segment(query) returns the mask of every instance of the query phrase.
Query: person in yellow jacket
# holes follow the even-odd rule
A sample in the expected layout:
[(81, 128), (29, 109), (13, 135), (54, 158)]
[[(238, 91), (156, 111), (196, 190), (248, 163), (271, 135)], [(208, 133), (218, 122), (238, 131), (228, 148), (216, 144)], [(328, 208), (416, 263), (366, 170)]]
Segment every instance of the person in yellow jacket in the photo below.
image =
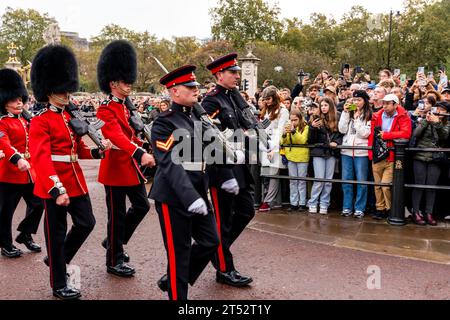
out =
[[(309, 161), (310, 157), (308, 148), (295, 147), (291, 145), (300, 145), (308, 143), (308, 136), (309, 128), (301, 113), (298, 109), (293, 109), (290, 114), (290, 120), (286, 125), (283, 132), (280, 143), (284, 148), (285, 155), (288, 161), (289, 177), (306, 177), (307, 175)], [(294, 180), (290, 180), (290, 207), (289, 211), (306, 211), (307, 185), (306, 181)]]

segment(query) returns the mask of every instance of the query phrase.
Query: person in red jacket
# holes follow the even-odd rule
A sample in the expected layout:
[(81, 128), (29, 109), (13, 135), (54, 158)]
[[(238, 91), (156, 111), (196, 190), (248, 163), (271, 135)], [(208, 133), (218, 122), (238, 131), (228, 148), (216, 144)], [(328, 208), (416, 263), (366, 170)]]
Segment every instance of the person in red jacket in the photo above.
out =
[(4, 150), (8, 161), (3, 161), (0, 166), (0, 240), (1, 254), (9, 258), (14, 258), (22, 256), (22, 251), (14, 246), (12, 242), (12, 222), (14, 213), (22, 197), (27, 204), (27, 214), (18, 227), (19, 235), (15, 241), (23, 244), (32, 252), (41, 252), (41, 247), (33, 241), (31, 234), (36, 234), (44, 210), (42, 201), (33, 194), (34, 184), (34, 171), (31, 167), (30, 163), (29, 140), (29, 122), (32, 118), (23, 108), (28, 99), (28, 94), (21, 77), (16, 71), (9, 69), (1, 69), (0, 75), (0, 148)]
[[(375, 135), (376, 131), (379, 138), (385, 141), (388, 148), (394, 146), (394, 140), (399, 139), (410, 139), (412, 132), (412, 125), (411, 120), (407, 112), (400, 104), (398, 97), (392, 93), (383, 97), (383, 108), (374, 114), (371, 123), (371, 132), (368, 145), (372, 147), (374, 143)], [(394, 165), (394, 152), (390, 151), (386, 159), (378, 162), (373, 162), (373, 169), (374, 181), (377, 183), (392, 183), (393, 179)], [(377, 212), (374, 218), (380, 220), (387, 218), (391, 207), (391, 191), (389, 187), (375, 187), (376, 203)], [(369, 159), (373, 160), (373, 152), (369, 151)]]
[[(30, 150), (37, 176), (34, 193), (44, 200), (45, 212), (44, 226), (48, 257), (43, 261), (50, 267), (50, 283), (55, 297), (66, 300), (77, 299), (82, 295), (79, 290), (68, 285), (66, 274), (66, 264), (69, 264), (93, 229), (95, 224), (95, 220), (86, 182), (81, 168), (78, 159), (100, 159), (104, 153), (99, 149), (90, 149), (75, 132), (75, 125), (71, 121), (71, 117), (66, 108), (70, 102), (69, 94), (78, 90), (79, 83), (77, 62), (75, 56), (68, 48), (58, 45), (50, 45), (39, 50), (33, 61), (31, 72), (31, 82), (33, 91), (37, 101), (48, 105), (32, 121), (30, 131)], [(67, 213), (71, 214), (73, 225), (71, 229), (67, 234)], [(110, 148), (110, 142), (103, 139), (102, 143), (106, 149)]]
[[(109, 95), (109, 99), (102, 103), (97, 112), (97, 117), (106, 124), (101, 128), (104, 137), (110, 139), (113, 144), (113, 149), (106, 153), (105, 157), (101, 162), (99, 172), (99, 182), (105, 186), (108, 215), (107, 240), (102, 245), (107, 248), (106, 260), (107, 272), (120, 277), (132, 277), (135, 273), (135, 269), (126, 263), (129, 259), (128, 255), (124, 253), (123, 246), (127, 244), (138, 226), (150, 209), (145, 187), (146, 180), (139, 166), (155, 167), (155, 160), (153, 156), (145, 151), (144, 142), (136, 136), (138, 132), (132, 127), (133, 121), (137, 120), (130, 111), (126, 104), (126, 100), (130, 94), (132, 85), (136, 80), (137, 72), (136, 52), (130, 43), (123, 41), (113, 41), (102, 51), (97, 70), (98, 81), (102, 91)], [(126, 196), (131, 201), (131, 207), (127, 212), (126, 208)]]

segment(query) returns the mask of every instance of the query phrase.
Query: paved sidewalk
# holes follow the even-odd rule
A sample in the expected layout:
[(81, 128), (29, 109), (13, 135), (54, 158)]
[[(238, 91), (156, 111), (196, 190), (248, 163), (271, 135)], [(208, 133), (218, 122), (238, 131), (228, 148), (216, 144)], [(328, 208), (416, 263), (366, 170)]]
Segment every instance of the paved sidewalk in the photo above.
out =
[(401, 227), (389, 225), (386, 221), (375, 221), (370, 217), (366, 217), (362, 220), (341, 217), (338, 212), (332, 212), (328, 216), (314, 215), (306, 213), (289, 213), (283, 210), (273, 210), (269, 213), (257, 213), (256, 217), (249, 226), (250, 229), (276, 234), (289, 236), (295, 238), (338, 247), (353, 249), (382, 254), (450, 265), (450, 223), (441, 221), (437, 227), (426, 226), (422, 227), (411, 224)]

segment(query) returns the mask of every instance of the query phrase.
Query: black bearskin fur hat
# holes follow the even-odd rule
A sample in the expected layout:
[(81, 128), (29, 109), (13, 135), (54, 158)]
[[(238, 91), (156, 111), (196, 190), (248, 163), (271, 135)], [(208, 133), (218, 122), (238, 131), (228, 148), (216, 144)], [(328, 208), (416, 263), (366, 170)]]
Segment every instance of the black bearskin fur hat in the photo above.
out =
[(77, 61), (73, 52), (67, 47), (59, 45), (49, 45), (39, 50), (33, 61), (31, 71), (31, 84), (35, 97), (38, 102), (48, 102), (48, 96), (52, 94), (65, 93), (72, 93), (78, 91), (79, 86), (78, 69)]
[(15, 70), (9, 69), (0, 69), (0, 113), (6, 113), (5, 107), (7, 102), (14, 99), (18, 98), (22, 98), (24, 105), (28, 100), (28, 92), (25, 86), (22, 78)]
[(128, 84), (132, 84), (136, 81), (137, 75), (137, 63), (136, 52), (133, 46), (128, 41), (122, 40), (118, 40), (112, 42), (105, 47), (100, 57), (97, 68), (97, 77), (100, 88), (103, 92), (108, 94), (111, 93), (110, 84), (111, 81), (122, 81)]

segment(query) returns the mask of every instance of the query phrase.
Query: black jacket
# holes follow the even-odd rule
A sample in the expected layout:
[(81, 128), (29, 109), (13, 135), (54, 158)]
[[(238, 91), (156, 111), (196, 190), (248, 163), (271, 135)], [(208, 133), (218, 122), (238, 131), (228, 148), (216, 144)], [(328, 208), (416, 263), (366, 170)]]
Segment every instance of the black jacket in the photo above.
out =
[[(233, 130), (242, 129), (250, 129), (251, 125), (246, 121), (241, 112), (241, 108), (248, 107), (247, 104), (241, 96), (238, 90), (228, 90), (218, 84), (215, 89), (209, 93), (202, 101), (202, 106), (212, 119), (218, 119), (221, 123), (219, 127), (222, 130), (229, 129)], [(207, 171), (210, 178), (210, 185), (214, 187), (219, 187), (226, 181), (235, 178), (238, 182), (240, 188), (246, 188), (255, 183), (247, 164), (242, 165), (224, 166), (212, 165), (208, 166)]]
[[(327, 158), (333, 156), (338, 157), (340, 153), (338, 149), (333, 149), (329, 147), (330, 143), (334, 142), (338, 145), (342, 145), (343, 135), (339, 132), (332, 132), (324, 127), (319, 128), (315, 128), (310, 125), (309, 128), (308, 143), (312, 145), (316, 145), (317, 147), (310, 149), (310, 157), (325, 157)], [(340, 112), (337, 115), (337, 123), (339, 122), (340, 116)]]

